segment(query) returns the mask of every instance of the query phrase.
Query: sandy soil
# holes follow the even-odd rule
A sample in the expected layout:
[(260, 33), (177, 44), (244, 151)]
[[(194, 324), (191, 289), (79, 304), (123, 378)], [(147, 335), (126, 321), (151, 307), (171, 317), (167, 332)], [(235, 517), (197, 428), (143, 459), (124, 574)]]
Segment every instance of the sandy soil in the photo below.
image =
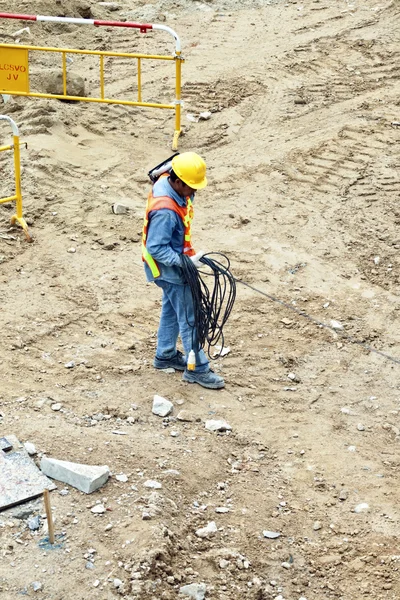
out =
[[(226, 379), (226, 390), (215, 392), (182, 383), (180, 375), (157, 372), (151, 367), (160, 306), (159, 290), (145, 282), (140, 256), (140, 234), (150, 168), (171, 154), (173, 112), (14, 97), (0, 111), (16, 120), (29, 149), (22, 152), (25, 213), (35, 242), (28, 245), (21, 231), (9, 227), (12, 205), (0, 205), (0, 435), (12, 434), (36, 445), (38, 455), (109, 466), (113, 476), (102, 489), (89, 496), (61, 484), (51, 495), (57, 534), (64, 533), (60, 549), (46, 550), (39, 547), (45, 529), (33, 533), (15, 512), (0, 512), (0, 596), (6, 600), (25, 596), (56, 600), (175, 599), (184, 584), (205, 583), (209, 600), (399, 599), (399, 398), (399, 133), (399, 6), (395, 0), (234, 1), (121, 0), (115, 12), (97, 2), (74, 0), (0, 1), (1, 11), (165, 23), (177, 31), (183, 43), (183, 127), (180, 150), (197, 150), (207, 161), (210, 184), (198, 197), (194, 229), (195, 247), (227, 253), (234, 275), (270, 296), (238, 284), (238, 299), (225, 333), (231, 353), (214, 366)], [(45, 45), (171, 54), (174, 48), (168, 34), (32, 23), (26, 42)], [(171, 101), (173, 88), (171, 64), (144, 65), (144, 98)], [(107, 91), (127, 97), (136, 93), (135, 80), (126, 73), (126, 62), (116, 58), (106, 76)], [(75, 57), (68, 72), (84, 77), (90, 95), (98, 84), (95, 62)], [(150, 412), (154, 393), (174, 402), (173, 416), (163, 420)], [(8, 196), (13, 182), (10, 156), (1, 155), (1, 194)], [(38, 85), (58, 66), (42, 54), (32, 67)], [(231, 434), (211, 434), (203, 426), (208, 418), (224, 418), (232, 427)], [(11, 42), (9, 35), (27, 23), (1, 21), (1, 41)], [(219, 530), (212, 537), (201, 539), (194, 532), (214, 520)], [(211, 110), (211, 120), (192, 123), (186, 115)], [(128, 215), (112, 215), (111, 205), (117, 201), (130, 206)], [(304, 316), (324, 323), (341, 322), (343, 330), (333, 331)], [(155, 492), (142, 486), (148, 478), (163, 483)], [(108, 512), (96, 516), (89, 508), (102, 501)], [(263, 537), (264, 529), (281, 533), (276, 541)], [(45, 513), (41, 501), (32, 504), (32, 515)], [(1, 123), (2, 143), (9, 143), (9, 129)], [(175, 419), (180, 409), (188, 411), (190, 422)], [(120, 472), (128, 475), (125, 484), (115, 478)], [(31, 586), (35, 580), (43, 585), (36, 593)], [(355, 511), (364, 502), (369, 509)]]

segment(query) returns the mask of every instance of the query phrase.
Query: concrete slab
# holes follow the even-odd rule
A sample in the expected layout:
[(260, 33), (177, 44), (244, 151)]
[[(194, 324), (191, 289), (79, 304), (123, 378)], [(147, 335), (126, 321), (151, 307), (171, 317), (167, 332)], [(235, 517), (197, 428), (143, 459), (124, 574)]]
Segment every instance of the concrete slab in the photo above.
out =
[(6, 439), (12, 445), (12, 449), (6, 453), (0, 450), (0, 511), (42, 495), (45, 489), (53, 490), (57, 487), (53, 482), (43, 475), (29, 456), (24, 447), (14, 435), (7, 435)]
[(70, 485), (87, 494), (91, 493), (95, 491), (105, 484), (109, 477), (109, 470), (108, 466), (95, 466), (70, 462), (47, 457), (43, 457), (40, 464), (40, 468), (44, 474), (52, 478)]

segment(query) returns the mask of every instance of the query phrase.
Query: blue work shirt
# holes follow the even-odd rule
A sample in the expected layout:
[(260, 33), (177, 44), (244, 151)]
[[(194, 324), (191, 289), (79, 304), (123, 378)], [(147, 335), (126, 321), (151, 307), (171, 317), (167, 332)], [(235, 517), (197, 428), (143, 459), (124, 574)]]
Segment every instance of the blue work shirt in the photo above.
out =
[[(149, 221), (146, 244), (147, 250), (157, 263), (161, 274), (157, 279), (177, 284), (181, 284), (185, 283), (182, 273), (181, 264), (181, 257), (183, 252), (184, 236), (184, 226), (182, 220), (178, 214), (169, 209), (160, 209), (149, 213)], [(167, 177), (161, 177), (153, 186), (153, 197), (167, 196), (174, 200), (179, 206), (186, 207), (186, 199), (178, 194), (170, 184)], [(145, 272), (147, 281), (154, 281), (155, 279), (147, 263), (144, 263)], [(191, 198), (193, 202), (194, 194)]]

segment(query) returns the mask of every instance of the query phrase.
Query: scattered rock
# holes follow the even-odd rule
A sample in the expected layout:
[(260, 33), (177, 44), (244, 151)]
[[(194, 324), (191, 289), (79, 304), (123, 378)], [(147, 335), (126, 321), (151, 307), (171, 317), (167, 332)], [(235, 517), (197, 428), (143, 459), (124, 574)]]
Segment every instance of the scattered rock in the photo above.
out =
[(65, 367), (66, 368), (71, 369), (75, 367), (75, 362), (73, 361), (71, 361), (69, 362), (64, 365)]
[(25, 442), (24, 445), (25, 450), (27, 451), (30, 456), (33, 456), (37, 454), (36, 448), (34, 444), (29, 442)]
[(115, 477), (117, 481), (125, 483), (129, 480), (128, 479), (127, 475), (122, 473), (123, 474), (116, 475)]
[(363, 431), (365, 430), (365, 426), (363, 424), (359, 423), (357, 426), (357, 430), (359, 431)]
[(343, 489), (340, 492), (339, 496), (339, 500), (344, 501), (347, 499), (348, 495), (347, 491)]
[(225, 514), (223, 513), (228, 513), (230, 512), (229, 508), (225, 507), (217, 507), (215, 510), (216, 513)]
[(221, 358), (227, 355), (230, 351), (230, 347), (224, 347), (217, 345), (216, 344), (215, 349), (213, 356), (214, 358), (218, 357), (222, 357)]
[(199, 584), (195, 583), (184, 586), (179, 589), (179, 594), (187, 596), (195, 600), (204, 600), (207, 588), (206, 584), (202, 583)]
[(281, 534), (278, 532), (276, 532), (268, 530), (264, 530), (263, 532), (263, 536), (266, 538), (271, 539), (275, 539), (279, 537), (280, 537)]
[(207, 420), (205, 423), (205, 427), (208, 431), (215, 432), (220, 432), (231, 431), (232, 427), (224, 420)]
[(162, 488), (162, 484), (161, 483), (154, 480), (148, 480), (143, 483), (144, 487), (154, 489), (160, 489)]
[(188, 121), (197, 123), (198, 122), (202, 120), (209, 120), (211, 117), (212, 113), (207, 111), (203, 112), (202, 112), (197, 115), (191, 113), (187, 113), (186, 117)]
[(194, 420), (194, 418), (190, 412), (184, 409), (177, 414), (177, 420), (185, 422), (193, 422)]
[(318, 531), (318, 530), (322, 529), (322, 526), (320, 522), (319, 521), (315, 521), (313, 525), (313, 529), (314, 531)]
[(33, 531), (39, 530), (40, 526), (40, 518), (38, 514), (37, 516), (29, 518), (27, 522), (27, 524), (30, 530)]
[(95, 514), (102, 514), (106, 512), (106, 509), (103, 504), (96, 504), (95, 506), (91, 508), (91, 512)]
[(293, 321), (287, 318), (284, 318), (279, 321), (284, 324), (284, 325), (288, 327), (292, 325), (293, 323)]
[(42, 583), (38, 581), (33, 581), (35, 582), (32, 582), (31, 586), (34, 592), (35, 592), (39, 591), (43, 589), (43, 585)]
[(291, 564), (287, 562), (282, 562), (281, 565), (284, 569), (288, 569), (287, 570), (291, 568)]
[(62, 404), (60, 403), (56, 403), (51, 405), (51, 409), (54, 411), (60, 411), (62, 407)]
[(196, 535), (201, 538), (205, 538), (212, 537), (218, 530), (218, 529), (215, 522), (213, 521), (208, 523), (206, 527), (196, 530)]
[(331, 320), (330, 323), (331, 327), (334, 329), (339, 330), (343, 330), (344, 327), (343, 326), (341, 323), (335, 320)]
[(360, 503), (354, 508), (354, 512), (356, 513), (360, 513), (369, 509), (369, 505), (366, 503)]
[(108, 466), (95, 466), (75, 463), (44, 457), (43, 457), (40, 464), (40, 468), (44, 474), (52, 478), (72, 486), (87, 494), (91, 493), (100, 488), (108, 480), (109, 474), (109, 470)]
[(127, 214), (129, 211), (129, 207), (126, 206), (122, 204), (116, 203), (112, 205), (112, 212), (115, 214), (120, 214), (118, 215)]
[(153, 414), (163, 417), (168, 416), (172, 412), (173, 408), (173, 404), (168, 400), (160, 396), (155, 395), (153, 401), (153, 405), (152, 410)]
[(300, 379), (295, 373), (291, 372), (287, 374), (287, 376), (289, 380), (290, 380), (296, 383), (300, 383)]
[(163, 477), (168, 478), (166, 477), (175, 479), (180, 477), (180, 473), (178, 470), (172, 469), (167, 469), (169, 470), (165, 470), (162, 474)]

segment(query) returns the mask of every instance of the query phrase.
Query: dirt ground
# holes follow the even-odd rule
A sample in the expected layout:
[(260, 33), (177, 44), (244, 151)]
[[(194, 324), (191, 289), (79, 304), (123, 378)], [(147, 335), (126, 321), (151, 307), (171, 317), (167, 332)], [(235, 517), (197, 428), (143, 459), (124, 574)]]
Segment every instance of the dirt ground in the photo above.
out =
[[(224, 333), (231, 352), (213, 366), (226, 380), (226, 389), (217, 392), (181, 382), (181, 374), (155, 371), (152, 366), (160, 307), (160, 291), (145, 281), (140, 254), (140, 240), (149, 169), (171, 154), (173, 111), (14, 97), (0, 108), (18, 124), (29, 149), (22, 151), (24, 212), (35, 242), (28, 245), (21, 230), (10, 227), (13, 205), (0, 205), (0, 436), (10, 434), (36, 445), (36, 463), (43, 456), (109, 467), (112, 474), (106, 485), (89, 496), (61, 483), (51, 496), (59, 548), (39, 547), (46, 530), (30, 531), (26, 518), (44, 513), (42, 500), (0, 514), (0, 597), (9, 600), (23, 596), (55, 600), (175, 600), (187, 584), (206, 584), (205, 600), (400, 599), (399, 563), (399, 325), (399, 120), (400, 7), (396, 0), (227, 0), (202, 2), (181, 0), (117, 0), (117, 7), (81, 0), (0, 1), (0, 11), (160, 23), (170, 26), (181, 36), (183, 53), (183, 132), (178, 149), (199, 151), (208, 164), (209, 186), (197, 195), (194, 234), (195, 248), (223, 252), (230, 258), (233, 275), (268, 295), (239, 284), (236, 304)], [(158, 30), (146, 35), (130, 30), (0, 20), (0, 41), (12, 43), (11, 33), (29, 24), (30, 36), (21, 35), (20, 43), (150, 54), (173, 54), (173, 38)], [(143, 65), (143, 99), (170, 102), (174, 100), (173, 64), (150, 61)], [(106, 90), (109, 95), (135, 99), (136, 80), (122, 58), (107, 61)], [(98, 68), (94, 59), (75, 56), (67, 71), (85, 78), (88, 95), (97, 94)], [(38, 86), (60, 63), (42, 53), (31, 68)], [(1, 153), (1, 197), (12, 194), (11, 154)], [(155, 393), (173, 401), (175, 411), (165, 420), (151, 413)], [(209, 433), (203, 424), (210, 418), (226, 419), (233, 429), (230, 433)], [(217, 532), (202, 539), (195, 532), (215, 520)], [(110, 209), (114, 201), (130, 206), (128, 214), (114, 215)], [(208, 121), (190, 122), (187, 115), (211, 111)], [(1, 144), (11, 143), (9, 127), (1, 123)], [(107, 512), (96, 515), (89, 509), (102, 502)], [(146, 479), (163, 484), (158, 490), (144, 487)], [(204, 587), (196, 588), (190, 597), (202, 600)], [(281, 534), (276, 540), (263, 537), (266, 530)], [(325, 328), (334, 320), (344, 329)], [(176, 419), (183, 408), (188, 421)]]

